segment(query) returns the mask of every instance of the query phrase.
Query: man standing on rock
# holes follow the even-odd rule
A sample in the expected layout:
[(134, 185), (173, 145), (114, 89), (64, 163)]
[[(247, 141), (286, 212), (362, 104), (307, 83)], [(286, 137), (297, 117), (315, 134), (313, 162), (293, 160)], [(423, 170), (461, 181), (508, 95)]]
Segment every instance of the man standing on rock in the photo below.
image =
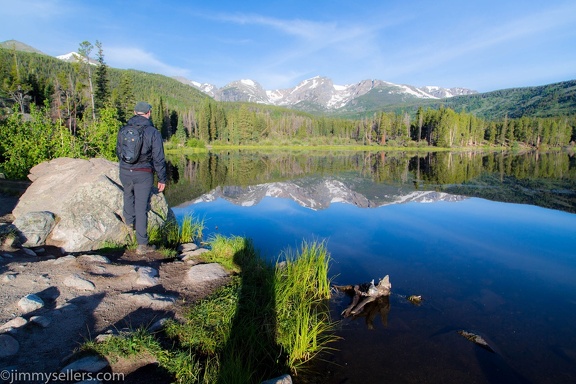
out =
[[(162, 193), (166, 185), (166, 166), (162, 138), (160, 133), (154, 126), (150, 120), (151, 110), (151, 105), (146, 102), (138, 102), (134, 109), (134, 116), (130, 118), (126, 126), (121, 129), (117, 137), (116, 153), (119, 159), (120, 168), (119, 173), (124, 190), (124, 200), (123, 215), (125, 223), (136, 231), (137, 245), (136, 254), (145, 254), (156, 250), (155, 246), (148, 244), (147, 226), (148, 222), (147, 214), (149, 208), (155, 171), (158, 178), (158, 191)], [(141, 142), (141, 145), (136, 148), (132, 148), (126, 144), (130, 141)], [(125, 130), (132, 131), (126, 135)], [(126, 152), (133, 152), (127, 156)]]

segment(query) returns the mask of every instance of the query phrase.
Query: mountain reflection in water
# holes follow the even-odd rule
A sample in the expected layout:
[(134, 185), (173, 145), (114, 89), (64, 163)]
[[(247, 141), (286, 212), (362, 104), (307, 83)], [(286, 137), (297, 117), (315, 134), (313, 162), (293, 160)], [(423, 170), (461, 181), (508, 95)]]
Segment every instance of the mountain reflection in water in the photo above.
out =
[[(325, 240), (332, 259), (330, 274), (335, 284), (359, 284), (390, 275), (392, 290), (389, 301), (356, 319), (339, 317), (350, 301), (336, 295), (331, 302), (332, 317), (342, 320), (336, 350), (315, 368), (326, 372), (318, 382), (471, 383), (576, 383), (576, 330), (572, 324), (576, 314), (576, 253), (573, 246), (576, 236), (574, 159), (566, 153), (509, 155), (505, 154), (443, 154), (421, 155), (366, 153), (343, 155), (242, 154), (224, 153), (201, 158), (172, 161), (172, 172), (178, 174), (178, 182), (171, 185), (174, 195), (168, 197), (179, 220), (188, 214), (205, 219), (207, 238), (216, 233), (249, 237), (264, 256), (275, 262), (284, 249), (298, 247), (303, 240)], [(470, 331), (485, 338), (496, 353), (489, 352), (458, 334), (460, 330)], [(416, 306), (405, 299), (410, 295), (422, 295), (422, 305)]]

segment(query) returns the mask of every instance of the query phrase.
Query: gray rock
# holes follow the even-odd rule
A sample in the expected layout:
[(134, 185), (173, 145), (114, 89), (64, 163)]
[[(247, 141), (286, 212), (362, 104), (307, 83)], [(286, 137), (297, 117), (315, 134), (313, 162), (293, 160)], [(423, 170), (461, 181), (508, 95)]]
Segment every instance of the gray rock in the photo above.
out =
[(0, 330), (5, 331), (3, 330), (16, 329), (25, 326), (28, 322), (24, 317), (18, 316), (7, 322), (1, 326), (0, 325)]
[(197, 249), (184, 252), (179, 255), (180, 260), (184, 261), (188, 264), (194, 265), (198, 264), (202, 262), (202, 260), (200, 256), (204, 253), (209, 252), (209, 250), (205, 248), (199, 248)]
[(170, 306), (174, 304), (177, 298), (173, 296), (154, 293), (123, 293), (121, 295), (144, 307), (149, 307), (155, 309), (163, 309)]
[(55, 260), (54, 261), (54, 265), (58, 265), (60, 264), (69, 262), (77, 260), (76, 259), (76, 257), (72, 255), (67, 255), (69, 256), (60, 257)]
[(136, 271), (138, 275), (136, 280), (136, 284), (146, 286), (154, 286), (159, 284), (158, 274), (157, 270), (151, 267), (137, 267)]
[(20, 241), (24, 247), (32, 247), (44, 245), (47, 237), (55, 226), (55, 217), (51, 212), (45, 211), (34, 211), (32, 212), (28, 212), (18, 217), (14, 220), (13, 225), (19, 230)]
[(150, 326), (148, 329), (149, 332), (155, 332), (159, 331), (163, 329), (164, 325), (169, 319), (167, 318), (161, 318)]
[(199, 256), (204, 253), (207, 252), (209, 252), (209, 250), (205, 248), (198, 248), (194, 250), (190, 250), (182, 252), (181, 255), (184, 257), (190, 257)]
[(95, 289), (95, 285), (91, 281), (87, 280), (76, 274), (74, 274), (65, 278), (63, 283), (68, 287), (69, 287), (81, 290), (86, 290), (91, 291)]
[(42, 328), (46, 328), (50, 325), (51, 321), (48, 317), (44, 316), (32, 316), (30, 319), (30, 323), (33, 323), (38, 325), (42, 327)]
[(6, 282), (5, 283), (12, 281), (17, 278), (18, 273), (8, 273), (2, 276), (2, 282)]
[[(11, 336), (6, 334), (0, 334), (0, 358), (4, 358), (16, 355), (19, 350), (19, 345), (18, 341)], [(1, 372), (7, 372), (5, 369)]]
[(215, 281), (229, 276), (229, 274), (220, 264), (216, 263), (209, 263), (207, 264), (202, 264), (196, 265), (191, 267), (187, 273), (185, 280), (186, 283), (194, 285), (198, 285), (213, 281)]
[(24, 313), (28, 313), (41, 308), (44, 307), (44, 303), (42, 299), (36, 295), (34, 294), (28, 294), (19, 300), (18, 305)]
[(32, 250), (28, 248), (22, 248), (21, 250), (27, 255), (32, 257), (37, 256), (36, 252), (35, 252)]
[(99, 255), (82, 255), (77, 257), (78, 262), (79, 261), (95, 263), (108, 264), (110, 264), (110, 260), (107, 257)]
[[(46, 240), (46, 244), (58, 246), (65, 252), (85, 252), (100, 248), (103, 242), (125, 244), (127, 240), (127, 228), (121, 219), (123, 203), (122, 189), (118, 173), (118, 164), (101, 158), (84, 159), (58, 158), (31, 168), (29, 177), (32, 183), (21, 197), (12, 214), (17, 219), (30, 212), (47, 211), (51, 212), (59, 219)], [(165, 221), (174, 219), (174, 214), (169, 207), (163, 194), (153, 194), (151, 201), (151, 209), (148, 215), (149, 225), (153, 227), (163, 225)]]
[(102, 343), (112, 338), (114, 336), (111, 334), (100, 334), (96, 336), (95, 341), (95, 342), (100, 343)]
[(62, 368), (61, 372), (86, 372), (95, 373), (99, 372), (109, 366), (108, 362), (104, 359), (97, 356), (86, 356), (69, 364), (63, 368)]
[(290, 375), (286, 374), (279, 377), (267, 380), (261, 382), (261, 384), (292, 384), (292, 380)]
[(179, 252), (183, 253), (196, 250), (197, 248), (198, 250), (198, 245), (197, 245), (194, 243), (183, 243), (185, 244), (181, 244), (178, 249)]

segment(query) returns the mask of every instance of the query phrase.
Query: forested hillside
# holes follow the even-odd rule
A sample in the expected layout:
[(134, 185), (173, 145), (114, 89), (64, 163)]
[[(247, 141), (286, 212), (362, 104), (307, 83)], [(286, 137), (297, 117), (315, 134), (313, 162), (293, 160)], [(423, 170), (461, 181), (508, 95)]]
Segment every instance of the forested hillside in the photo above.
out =
[(535, 87), (514, 88), (434, 100), (428, 99), (392, 104), (382, 101), (383, 97), (376, 89), (358, 98), (352, 105), (343, 108), (336, 114), (342, 117), (357, 118), (381, 111), (400, 113), (405, 111), (413, 116), (420, 107), (437, 109), (441, 107), (451, 108), (456, 111), (464, 111), (488, 120), (500, 120), (505, 118), (534, 117), (553, 117), (573, 115), (576, 110), (576, 80)]
[[(108, 68), (101, 44), (82, 42), (78, 51), (84, 59), (76, 63), (68, 63), (43, 54), (0, 48), (0, 173), (11, 178), (24, 178), (30, 167), (49, 159), (61, 156), (115, 158), (114, 149), (117, 130), (131, 116), (135, 101), (145, 100), (153, 104), (152, 121), (171, 145), (201, 146), (206, 144), (263, 145), (285, 144), (300, 145), (362, 145), (399, 147), (434, 146), (449, 148), (488, 146), (492, 145), (508, 147), (529, 146), (536, 148), (566, 146), (574, 139), (576, 120), (569, 107), (574, 100), (574, 82), (519, 92), (507, 91), (453, 98), (441, 105), (401, 105), (390, 111), (380, 109), (357, 117), (319, 116), (282, 108), (250, 103), (217, 102), (190, 86), (165, 76), (137, 71)], [(473, 105), (476, 110), (497, 111), (501, 118), (489, 119), (471, 111)], [(526, 113), (515, 107), (521, 102)], [(502, 101), (492, 105), (489, 100)], [(89, 65), (90, 60), (98, 65)]]

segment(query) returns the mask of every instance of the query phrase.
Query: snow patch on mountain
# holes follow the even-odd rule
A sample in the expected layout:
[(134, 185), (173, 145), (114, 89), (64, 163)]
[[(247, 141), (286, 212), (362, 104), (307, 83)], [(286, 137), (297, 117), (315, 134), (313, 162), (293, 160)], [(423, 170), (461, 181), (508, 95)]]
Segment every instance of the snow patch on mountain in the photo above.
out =
[[(75, 52), (71, 52), (63, 55), (57, 56), (56, 57), (56, 58), (66, 62), (74, 63), (75, 62), (84, 62), (85, 58), (80, 55), (79, 53)], [(89, 63), (92, 65), (98, 65), (98, 62), (90, 58)]]
[(420, 203), (429, 203), (439, 201), (455, 202), (466, 199), (466, 197), (434, 191), (414, 191), (388, 195), (382, 201), (378, 202), (369, 199), (364, 195), (355, 191), (341, 181), (330, 178), (320, 179), (313, 183), (307, 183), (305, 187), (294, 182), (279, 182), (256, 185), (245, 187), (229, 186), (219, 187), (189, 203), (192, 204), (214, 201), (221, 198), (239, 206), (256, 206), (264, 197), (284, 198), (293, 200), (301, 206), (313, 210), (327, 209), (332, 203), (348, 204), (363, 208), (372, 208), (389, 205), (413, 202)]
[(395, 95), (403, 100), (412, 98), (427, 99), (437, 99), (477, 93), (476, 91), (463, 88), (444, 88), (437, 86), (416, 87), (409, 85), (402, 85), (380, 80), (363, 80), (357, 83), (345, 85), (334, 84), (330, 78), (318, 76), (304, 80), (292, 88), (271, 90), (264, 90), (258, 82), (250, 79), (244, 79), (232, 82), (221, 88), (180, 78), (175, 79), (192, 86), (211, 96), (218, 101), (246, 101), (272, 105), (293, 107), (305, 102), (305, 105), (316, 105), (327, 110), (335, 110), (345, 107), (360, 97), (374, 90), (378, 93), (384, 92), (389, 95)]

